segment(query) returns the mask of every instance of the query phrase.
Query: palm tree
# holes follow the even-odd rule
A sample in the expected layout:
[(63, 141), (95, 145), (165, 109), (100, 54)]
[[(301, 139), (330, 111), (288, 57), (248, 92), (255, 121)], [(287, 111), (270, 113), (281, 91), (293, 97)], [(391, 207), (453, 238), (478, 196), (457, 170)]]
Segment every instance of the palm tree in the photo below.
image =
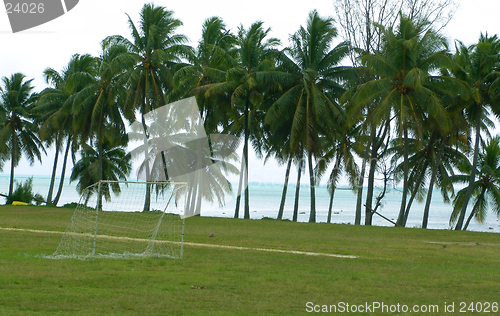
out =
[[(76, 188), (78, 192), (81, 196), (86, 188), (102, 180), (109, 180), (113, 181), (126, 180), (132, 169), (130, 154), (127, 154), (125, 149), (126, 139), (117, 140), (114, 135), (106, 135), (102, 138), (100, 146), (95, 146), (97, 142), (92, 142), (94, 145), (83, 144), (80, 152), (81, 158), (74, 164), (69, 182), (78, 181)], [(111, 197), (110, 192), (112, 191), (117, 196), (120, 192), (120, 188), (118, 184), (114, 183), (105, 183), (100, 192), (92, 192), (104, 197), (108, 202)], [(90, 195), (85, 197), (88, 201)]]
[(100, 57), (95, 59), (94, 67), (95, 67), (93, 80), (88, 82), (79, 92), (75, 94), (73, 105), (73, 115), (79, 119), (74, 121), (75, 130), (76, 128), (82, 136), (83, 140), (90, 140), (95, 142), (99, 156), (99, 160), (97, 172), (98, 180), (103, 180), (103, 146), (105, 139), (106, 133), (114, 133), (118, 138), (125, 134), (125, 125), (122, 117), (124, 113), (122, 106), (125, 96), (125, 83), (128, 78), (124, 75), (131, 64), (131, 60), (126, 53), (128, 49), (120, 43), (115, 43), (104, 41), (102, 44), (102, 52)]
[[(412, 138), (408, 139), (409, 145), (409, 165), (410, 173), (408, 177), (411, 184), (409, 188), (411, 195), (404, 214), (404, 223), (407, 219), (414, 199), (417, 198), (420, 202), (425, 201), (422, 223), (422, 228), (427, 228), (428, 221), (433, 190), (435, 186), (440, 187), (444, 202), (450, 202), (450, 194), (454, 195), (454, 190), (450, 179), (459, 166), (463, 164), (467, 159), (463, 152), (466, 148), (467, 142), (465, 134), (459, 131), (457, 135), (449, 134), (443, 134), (436, 122), (431, 122), (434, 128), (426, 127), (421, 139), (416, 139)], [(401, 159), (402, 155), (402, 144), (395, 139), (396, 146), (391, 148), (387, 153), (394, 154), (393, 160)], [(395, 169), (395, 173), (401, 178), (403, 173), (403, 163), (400, 163)], [(428, 183), (428, 188), (425, 190), (426, 183)]]
[(31, 165), (35, 163), (35, 158), (41, 162), (41, 152), (45, 152), (44, 146), (38, 135), (38, 126), (34, 123), (32, 111), (36, 103), (38, 95), (32, 92), (34, 87), (31, 85), (32, 79), (26, 81), (24, 75), (20, 73), (15, 73), (10, 78), (4, 77), (2, 79), (3, 87), (0, 87), (0, 102), (4, 119), (1, 126), (0, 137), (0, 152), (9, 155), (11, 166), (10, 182), (8, 196), (12, 195), (14, 183), (14, 169), (19, 163), (23, 155), (29, 161)]
[(347, 43), (342, 43), (332, 48), (333, 41), (338, 34), (331, 18), (322, 19), (316, 11), (312, 11), (309, 15), (306, 28), (302, 27), (290, 38), (292, 46), (280, 55), (281, 68), (286, 69), (286, 73), (281, 73), (280, 79), (286, 81), (286, 89), (270, 108), (266, 116), (266, 123), (271, 125), (279, 118), (293, 118), (290, 130), (290, 144), (292, 151), (296, 151), (301, 146), (306, 150), (310, 178), (311, 200), (310, 222), (316, 222), (315, 191), (316, 182), (313, 170), (313, 157), (318, 157), (321, 150), (318, 139), (321, 133), (320, 118), (324, 117), (339, 116), (345, 115), (334, 99), (343, 92), (342, 82), (347, 79), (350, 73), (350, 67), (339, 66), (340, 62), (349, 52)]
[[(473, 207), (469, 216), (462, 230), (467, 229), (473, 217), (480, 223), (484, 221), (488, 207), (491, 203), (492, 210), (497, 216), (500, 215), (500, 137), (497, 136), (489, 141), (485, 146), (483, 151), (478, 154), (476, 175), (477, 173), (477, 177), (472, 186), (472, 191)], [(469, 189), (469, 185), (458, 192), (453, 202), (454, 208), (452, 215), (450, 219), (450, 223), (457, 221), (463, 208)], [(469, 182), (473, 171), (473, 165), (469, 163), (462, 166), (462, 170), (466, 174), (453, 176), (452, 181), (456, 183), (461, 183), (465, 184)]]
[(456, 68), (453, 69), (453, 75), (467, 83), (471, 91), (470, 93), (471, 97), (465, 108), (465, 114), (470, 124), (474, 129), (475, 138), (473, 154), (473, 162), (469, 181), (468, 188), (461, 204), (462, 208), (457, 220), (455, 229), (461, 231), (468, 204), (473, 192), (473, 186), (475, 181), (479, 155), (479, 148), (481, 136), (481, 131), (484, 125), (488, 120), (488, 110), (492, 108), (498, 113), (498, 109), (493, 103), (496, 97), (494, 88), (500, 84), (500, 41), (496, 35), (491, 37), (481, 34), (480, 38), (477, 44), (467, 47), (459, 42), (454, 57)]
[(231, 112), (229, 96), (225, 95), (213, 96), (206, 98), (205, 93), (211, 86), (211, 84), (224, 82), (225, 72), (236, 65), (236, 38), (226, 27), (222, 19), (218, 17), (212, 17), (204, 21), (202, 28), (202, 35), (197, 47), (187, 58), (189, 61), (190, 65), (186, 65), (175, 72), (174, 77), (175, 88), (174, 95), (179, 98), (191, 95), (195, 95), (199, 106), (205, 129), (208, 133), (217, 133), (219, 127), (227, 128), (228, 124), (232, 119), (230, 116)]
[[(278, 212), (277, 219), (282, 220), (283, 218), (289, 179), (291, 168), (294, 163), (299, 167), (301, 163), (302, 155), (298, 152), (293, 152), (290, 143), (290, 133), (289, 133), (292, 121), (291, 119), (286, 119), (282, 118), (271, 125), (267, 124), (262, 125), (263, 134), (263, 138), (259, 148), (260, 151), (266, 153), (264, 163), (273, 158), (281, 165), (286, 163), (285, 179), (283, 187), (281, 200)], [(294, 213), (294, 219), (297, 220), (298, 207), (298, 190), (296, 194)], [(302, 169), (299, 169), (296, 191), (300, 188), (300, 180)], [(280, 94), (278, 93), (267, 99), (267, 102), (274, 102)]]
[(280, 43), (278, 39), (268, 37), (270, 29), (263, 29), (263, 22), (255, 22), (247, 30), (240, 26), (238, 32), (236, 43), (236, 59), (233, 63), (233, 67), (224, 72), (224, 77), (221, 77), (217, 83), (209, 84), (205, 94), (207, 98), (226, 96), (230, 96), (231, 103), (236, 117), (228, 130), (232, 130), (237, 135), (243, 132), (244, 141), (243, 146), (243, 157), (235, 213), (235, 217), (239, 217), (239, 209), (242, 184), (244, 180), (245, 194), (245, 204), (244, 219), (250, 219), (248, 181), (248, 145), (251, 132), (256, 133), (260, 124), (258, 106), (262, 104), (263, 94), (267, 87), (262, 84), (257, 78), (258, 74), (274, 69), (275, 47)]
[(344, 171), (347, 175), (351, 186), (355, 191), (358, 181), (359, 171), (354, 158), (356, 135), (359, 135), (359, 128), (353, 127), (349, 128), (347, 121), (343, 120), (339, 121), (334, 118), (330, 118), (325, 121), (328, 128), (325, 132), (325, 136), (320, 138), (320, 141), (324, 142), (323, 148), (328, 148), (325, 153), (321, 156), (315, 169), (316, 177), (319, 181), (333, 161), (333, 167), (329, 176), (327, 184), (327, 189), (330, 195), (330, 199), (327, 219), (327, 223), (331, 223), (332, 212), (334, 196), (338, 181)]
[(165, 104), (167, 100), (166, 93), (171, 92), (173, 88), (174, 66), (181, 64), (181, 57), (186, 57), (192, 54), (192, 49), (184, 44), (189, 40), (183, 35), (174, 33), (182, 25), (181, 21), (173, 17), (173, 12), (163, 7), (152, 4), (145, 4), (140, 13), (140, 23), (138, 28), (128, 16), (128, 21), (132, 37), (132, 41), (120, 36), (112, 36), (108, 38), (126, 45), (129, 53), (136, 63), (130, 71), (130, 88), (126, 104), (132, 112), (138, 109), (141, 115), (145, 115), (149, 111)]
[[(434, 185), (440, 188), (444, 201), (448, 203), (450, 201), (448, 193), (454, 194), (454, 189), (450, 177), (458, 167), (468, 160), (465, 154), (468, 150), (468, 125), (462, 113), (463, 109), (463, 101), (464, 99), (462, 95), (457, 95), (450, 98), (446, 97), (447, 111), (452, 123), (452, 129), (447, 133), (440, 128), (439, 122), (431, 122), (432, 128), (427, 127), (426, 130), (429, 131), (431, 140), (429, 149), (426, 160), (430, 161), (431, 169), (430, 179), (427, 194), (422, 223), (422, 228), (427, 228), (430, 206)], [(433, 141), (436, 144), (432, 145)]]
[[(377, 208), (378, 202), (373, 206), (375, 191), (375, 185), (376, 173), (387, 168), (381, 163), (386, 161), (391, 132), (393, 118), (388, 115), (384, 115), (374, 120), (370, 120), (370, 115), (376, 108), (380, 99), (374, 100), (366, 104), (362, 107), (356, 106), (355, 102), (359, 102), (354, 97), (358, 89), (362, 87), (362, 83), (349, 89), (340, 99), (341, 103), (345, 105), (348, 116), (349, 124), (353, 126), (362, 123), (360, 127), (360, 132), (357, 137), (356, 144), (358, 155), (363, 159), (359, 179), (357, 186), (357, 197), (355, 223), (358, 226), (361, 222), (363, 185), (366, 171), (368, 168), (367, 185), (367, 189), (365, 203), (365, 225), (372, 225), (372, 221), (374, 212)], [(379, 196), (374, 200), (380, 200), (384, 196)], [(370, 80), (364, 81), (360, 78), (360, 82), (366, 82)], [(369, 78), (378, 78), (373, 75)], [(357, 71), (361, 70), (358, 67)]]
[[(44, 74), (47, 83), (53, 86), (43, 90), (40, 95), (36, 108), (33, 110), (40, 116), (39, 119), (41, 121), (40, 136), (45, 141), (54, 141), (56, 151), (53, 166), (52, 174), (47, 199), (47, 204), (57, 205), (63, 189), (68, 156), (71, 148), (73, 154), (76, 152), (79, 145), (79, 133), (76, 132), (73, 125), (74, 118), (72, 109), (74, 97), (87, 83), (93, 80), (92, 75), (95, 62), (94, 58), (88, 54), (84, 55), (75, 54), (71, 58), (68, 64), (61, 73), (51, 68), (45, 69)], [(58, 161), (60, 152), (64, 143), (64, 139), (66, 142), (66, 147), (64, 151), (64, 155), (60, 181), (56, 195), (54, 199), (52, 198)]]
[[(131, 121), (137, 109), (142, 117), (142, 126), (146, 129), (145, 115), (152, 110), (167, 103), (166, 92), (173, 92), (173, 82), (174, 68), (181, 63), (181, 57), (190, 55), (191, 48), (185, 45), (188, 40), (185, 36), (175, 33), (178, 27), (182, 26), (182, 22), (173, 17), (173, 12), (153, 4), (145, 4), (140, 13), (140, 25), (137, 27), (128, 15), (128, 20), (132, 37), (132, 41), (120, 36), (110, 36), (106, 41), (120, 42), (128, 48), (129, 57), (135, 61), (135, 65), (129, 69), (127, 86), (128, 92), (124, 104), (125, 114)], [(150, 205), (151, 187), (147, 184), (144, 210), (148, 212)], [(150, 170), (148, 165), (145, 170)]]
[(409, 191), (409, 165), (408, 161), (409, 149), (408, 140), (412, 133), (421, 140), (423, 120), (426, 116), (430, 116), (439, 122), (443, 131), (449, 129), (450, 125), (444, 105), (441, 101), (440, 94), (461, 93), (459, 81), (445, 76), (433, 75), (435, 71), (445, 67), (451, 67), (451, 60), (448, 55), (447, 43), (445, 38), (428, 27), (429, 23), (425, 21), (414, 21), (400, 14), (400, 21), (396, 29), (379, 26), (382, 33), (382, 51), (371, 54), (365, 54), (362, 58), (365, 66), (379, 77), (358, 87), (353, 102), (361, 106), (377, 100), (377, 107), (367, 118), (372, 122), (379, 122), (389, 117), (393, 114), (397, 121), (397, 132), (402, 142), (403, 160), (403, 193), (397, 225), (404, 226), (404, 221), (407, 204), (407, 195)]

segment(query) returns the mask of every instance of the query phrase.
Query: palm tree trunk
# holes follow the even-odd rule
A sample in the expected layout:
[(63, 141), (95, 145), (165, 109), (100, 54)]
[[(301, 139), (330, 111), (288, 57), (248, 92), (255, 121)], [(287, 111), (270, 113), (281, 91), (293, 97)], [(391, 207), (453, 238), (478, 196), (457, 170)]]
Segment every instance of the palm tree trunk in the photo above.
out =
[(299, 197), (300, 186), (300, 182), (302, 170), (302, 159), (299, 161), (298, 172), (296, 187), (295, 198), (294, 204), (293, 221), (297, 223), (298, 217)]
[(420, 182), (421, 183), (422, 182), (425, 175), (425, 169), (427, 168), (423, 168), (417, 181), (414, 186), (414, 188), (411, 192), (411, 194), (410, 199), (407, 204), (405, 214), (405, 222), (406, 224), (412, 204), (418, 192)]
[(484, 199), (485, 194), (486, 190), (487, 189), (483, 188), (480, 195), (477, 200), (470, 215), (469, 216), (463, 229), (464, 231), (467, 230), (468, 226), (469, 226), (470, 222), (476, 213), (476, 211), (478, 208), (478, 204), (481, 203), (482, 199)]
[(355, 225), (360, 225), (361, 223), (361, 214), (362, 200), (363, 190), (364, 178), (366, 170), (366, 166), (367, 162), (366, 158), (364, 158), (362, 163), (362, 167), (360, 177), (358, 184), (357, 193), (357, 200), (355, 218)]
[(244, 144), (243, 153), (245, 160), (244, 180), (245, 190), (245, 204), (244, 219), (250, 219), (249, 203), (249, 199), (248, 176), (248, 152), (249, 130), (249, 105), (250, 101), (247, 93), (244, 116), (245, 116), (245, 133), (244, 138), (245, 136)]
[[(101, 139), (98, 139), (98, 180), (100, 181), (104, 180), (103, 177), (103, 143)], [(102, 210), (102, 191), (103, 189), (101, 185), (99, 185), (99, 189), (97, 203), (98, 203), (97, 208), (98, 210)]]
[(239, 210), (241, 198), (242, 185), (243, 181), (245, 164), (244, 161), (246, 159), (243, 159), (241, 163), (240, 174), (238, 190), (236, 201), (235, 212), (234, 218), (239, 218)]
[(469, 226), (470, 222), (474, 216), (475, 215), (475, 211), (472, 211), (467, 220), (466, 223), (463, 228), (464, 231), (467, 230), (468, 226)]
[(407, 222), (408, 216), (411, 209), (412, 204), (418, 192), (418, 187), (415, 187), (413, 191), (407, 204), (404, 216), (405, 218), (405, 223)]
[(166, 163), (165, 152), (163, 151), (161, 151), (161, 155), (162, 161), (165, 180), (163, 181), (169, 181), (169, 179), (167, 167)]
[(145, 138), (144, 137), (145, 153), (145, 158), (144, 165), (145, 163), (146, 185), (146, 192), (144, 204), (143, 208), (143, 212), (148, 212), (150, 211), (151, 189), (151, 184), (149, 183), (151, 179), (149, 164), (149, 151), (148, 144), (149, 134), (147, 128), (146, 121), (145, 123), (144, 113), (142, 116), (142, 122)]
[(151, 185), (152, 184), (148, 183), (146, 185), (146, 193), (144, 206), (143, 208), (143, 212), (149, 212), (150, 210), (151, 191)]
[[(198, 141), (197, 144), (197, 150), (198, 156), (196, 160), (197, 166), (195, 173), (194, 172), (196, 179), (195, 183), (197, 188), (196, 203), (195, 215), (201, 216), (201, 206), (203, 194), (204, 182), (203, 184), (204, 178), (202, 174), (202, 160), (200, 156), (203, 151), (203, 146), (202, 142)], [(200, 136), (202, 135), (206, 137), (205, 130), (201, 129), (198, 132)], [(198, 126), (202, 126), (201, 117)]]
[(403, 180), (403, 188), (401, 204), (398, 219), (396, 223), (398, 226), (405, 227), (406, 223), (405, 216), (408, 188), (408, 173), (409, 169), (408, 154), (409, 150), (408, 149), (408, 132), (406, 128), (406, 124), (403, 124), (404, 133), (403, 146), (403, 173), (404, 171)]
[(193, 193), (194, 188), (191, 184), (188, 188), (188, 192), (186, 200), (186, 209), (185, 214), (195, 215), (194, 214), (194, 208), (192, 205), (192, 199), (191, 197)]
[(365, 225), (372, 225), (372, 220), (373, 216), (372, 209), (372, 205), (374, 192), (374, 188), (375, 174), (377, 166), (377, 155), (376, 138), (376, 134), (372, 129), (372, 138), (371, 147), (372, 145), (370, 160), (370, 165), (368, 179), (368, 184), (366, 200), (365, 207), (366, 205), (365, 212)]
[(196, 207), (195, 216), (201, 216), (201, 207), (203, 194), (202, 193), (202, 183), (198, 184), (198, 189), (197, 196)]
[(60, 133), (57, 133), (56, 136), (55, 144), (55, 148), (56, 150), (54, 159), (52, 172), (51, 179), (49, 186), (49, 189), (46, 201), (50, 206), (52, 203), (52, 198), (55, 181), (56, 174), (58, 161), (60, 145)]
[(441, 162), (442, 152), (443, 154), (444, 148), (444, 142), (441, 142), (441, 143), (437, 157), (432, 167), (431, 177), (428, 190), (427, 195), (422, 224), (422, 228), (426, 229), (428, 224), (429, 211), (430, 207), (435, 180), (437, 176), (437, 171)]
[(310, 194), (311, 198), (310, 205), (310, 215), (309, 222), (311, 223), (315, 223), (316, 221), (315, 197), (315, 181), (313, 167), (312, 158), (313, 160), (313, 155), (311, 151), (309, 151), (308, 156), (309, 173), (310, 183)]
[(196, 215), (197, 209), (197, 198), (200, 193), (199, 190), (199, 180), (197, 175), (197, 171), (195, 171), (193, 177), (193, 181), (191, 181), (192, 185), (191, 189), (191, 193), (190, 200), (191, 198), (190, 205), (190, 210), (192, 210), (192, 215)]
[(288, 160), (287, 168), (286, 170), (285, 179), (280, 206), (277, 218), (278, 220), (282, 220), (283, 216), (284, 208), (286, 197), (287, 189), (289, 178), (290, 171), (293, 159), (291, 155)]
[(89, 200), (91, 196), (91, 192), (89, 191), (87, 194), (86, 198), (85, 199), (84, 206), (86, 206), (87, 208)]
[(14, 169), (15, 167), (13, 153), (11, 156), (11, 170), (9, 186), (9, 193), (8, 195), (9, 197), (12, 196), (13, 192), (14, 182)]
[(341, 159), (340, 155), (340, 151), (339, 150), (337, 156), (336, 154), (336, 159), (334, 167), (334, 169), (332, 172), (332, 177), (330, 180), (331, 189), (328, 213), (327, 223), (331, 223), (331, 219), (333, 204), (334, 197), (336, 186), (335, 179), (337, 175), (333, 173), (337, 173), (339, 169)]
[[(376, 173), (379, 156), (378, 151), (384, 143), (384, 140), (389, 132), (390, 128), (391, 120), (387, 120), (385, 125), (380, 125), (381, 128), (377, 134), (377, 126), (372, 123), (370, 128), (371, 128), (370, 134), (371, 140), (371, 150), (369, 160), (370, 158), (370, 165), (368, 179), (368, 183), (366, 200), (365, 207), (365, 225), (372, 225), (373, 212), (378, 206), (373, 207), (374, 190), (375, 174)], [(386, 181), (384, 181), (384, 193), (386, 190)]]
[(473, 163), (468, 186), (464, 199), (463, 206), (461, 211), (456, 225), (455, 230), (461, 230), (465, 216), (468, 203), (472, 195), (473, 186), (475, 179), (478, 160), (479, 149), (480, 135), (481, 118), (481, 114), (478, 114), (476, 121), (476, 131), (474, 150)]
[(63, 188), (64, 184), (65, 174), (67, 163), (67, 159), (69, 154), (69, 150), (71, 146), (71, 140), (72, 136), (70, 135), (68, 138), (64, 157), (62, 169), (61, 173), (61, 177), (57, 194), (52, 203), (55, 206), (57, 206), (59, 200), (62, 193)]
[(335, 191), (335, 187), (333, 187), (330, 196), (329, 206), (327, 222), (329, 225), (331, 222), (332, 211), (334, 198)]

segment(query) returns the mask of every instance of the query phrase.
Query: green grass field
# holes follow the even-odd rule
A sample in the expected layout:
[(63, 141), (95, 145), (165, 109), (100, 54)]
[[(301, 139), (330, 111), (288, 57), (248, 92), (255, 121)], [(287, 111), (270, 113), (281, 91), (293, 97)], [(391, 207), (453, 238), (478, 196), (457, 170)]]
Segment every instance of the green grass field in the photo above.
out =
[[(319, 314), (312, 311), (336, 305), (339, 309), (347, 303), (351, 309), (359, 305), (375, 307), (374, 302), (388, 306), (389, 314), (379, 309), (362, 313), (356, 312), (342, 313), (353, 315), (401, 315), (406, 313), (390, 313), (389, 308), (420, 307), (435, 306), (424, 315), (458, 315), (499, 314), (500, 292), (500, 234), (322, 224), (295, 223), (271, 220), (243, 220), (194, 217), (186, 220), (185, 241), (193, 244), (185, 245), (184, 259), (100, 259), (83, 261), (74, 259), (52, 260), (40, 256), (54, 253), (74, 210), (60, 208), (0, 206), (0, 227), (21, 229), (17, 230), (0, 229), (0, 315), (296, 315)], [(206, 244), (350, 255), (358, 257), (354, 259), (242, 249), (205, 247)], [(454, 304), (454, 313), (445, 313), (444, 305)], [(22, 229), (50, 231), (54, 233), (32, 232)], [(474, 313), (470, 308), (474, 302)]]

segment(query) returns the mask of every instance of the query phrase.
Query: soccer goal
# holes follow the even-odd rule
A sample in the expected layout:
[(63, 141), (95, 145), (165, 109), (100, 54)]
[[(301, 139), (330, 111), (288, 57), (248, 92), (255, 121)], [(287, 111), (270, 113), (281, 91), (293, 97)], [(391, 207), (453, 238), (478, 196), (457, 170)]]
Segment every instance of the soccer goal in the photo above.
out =
[(56, 251), (52, 257), (57, 258), (77, 258), (81, 259), (101, 257), (108, 258), (158, 257), (181, 258), (183, 254), (184, 219), (183, 212), (185, 206), (186, 192), (186, 187), (185, 183), (155, 182), (101, 181), (85, 189)]

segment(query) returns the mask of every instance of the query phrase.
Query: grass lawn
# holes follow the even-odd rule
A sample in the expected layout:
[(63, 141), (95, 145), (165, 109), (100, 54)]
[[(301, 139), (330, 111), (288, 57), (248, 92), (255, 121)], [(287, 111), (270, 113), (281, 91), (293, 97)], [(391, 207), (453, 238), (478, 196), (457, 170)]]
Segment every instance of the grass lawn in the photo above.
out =
[[(298, 223), (270, 220), (246, 220), (194, 217), (186, 220), (185, 242), (193, 243), (353, 255), (356, 259), (224, 248), (212, 248), (186, 244), (183, 259), (100, 259), (83, 261), (74, 259), (52, 260), (37, 256), (53, 254), (72, 215), (73, 209), (26, 206), (0, 206), (0, 227), (53, 231), (57, 233), (40, 233), (25, 231), (0, 229), (0, 315), (305, 315), (314, 310), (337, 307), (375, 307), (377, 302), (393, 309), (408, 307), (428, 308), (426, 315), (472, 314), (500, 314), (500, 234), (343, 225)], [(363, 313), (353, 312), (342, 314), (377, 315), (388, 314), (380, 308)], [(454, 313), (445, 313), (445, 305), (454, 304)], [(396, 311), (393, 315), (406, 314)], [(473, 302), (474, 312), (469, 309)]]

